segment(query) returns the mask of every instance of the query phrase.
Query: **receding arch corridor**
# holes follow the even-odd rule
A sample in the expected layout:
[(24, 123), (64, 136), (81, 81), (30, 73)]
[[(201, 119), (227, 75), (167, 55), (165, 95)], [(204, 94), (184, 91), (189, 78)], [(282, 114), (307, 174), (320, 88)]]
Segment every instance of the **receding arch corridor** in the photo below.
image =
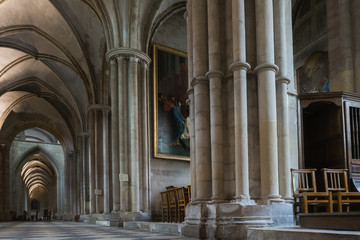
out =
[(169, 239), (175, 240), (178, 239), (190, 239), (174, 235), (169, 235), (158, 233), (152, 233), (136, 230), (130, 230), (114, 227), (107, 227), (98, 225), (74, 222), (53, 221), (49, 222), (34, 222), (0, 222), (0, 239), (53, 239), (51, 240), (60, 239), (125, 239), (129, 240), (142, 239), (154, 240)]

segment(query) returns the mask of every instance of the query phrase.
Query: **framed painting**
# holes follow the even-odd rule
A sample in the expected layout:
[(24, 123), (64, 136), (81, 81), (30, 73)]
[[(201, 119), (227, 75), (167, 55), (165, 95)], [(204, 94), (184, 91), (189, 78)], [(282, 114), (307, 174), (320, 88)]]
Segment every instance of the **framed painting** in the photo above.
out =
[(329, 84), (328, 56), (326, 52), (317, 51), (312, 54), (305, 60), (304, 65), (297, 69), (296, 73), (298, 85), (298, 93), (313, 93), (328, 92), (330, 91)]
[(187, 57), (185, 53), (159, 45), (154, 44), (153, 49), (153, 65), (154, 93), (153, 91), (154, 101), (154, 155), (159, 158), (185, 160), (190, 160), (190, 140), (189, 127), (190, 123), (189, 114), (189, 109), (185, 101), (188, 99), (187, 91), (188, 87), (188, 70)]

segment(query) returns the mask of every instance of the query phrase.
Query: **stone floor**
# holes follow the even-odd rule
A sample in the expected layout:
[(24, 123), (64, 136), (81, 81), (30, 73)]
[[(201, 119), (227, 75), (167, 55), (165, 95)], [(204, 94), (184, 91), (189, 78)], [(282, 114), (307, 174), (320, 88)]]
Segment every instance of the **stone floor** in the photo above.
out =
[(49, 222), (0, 222), (0, 239), (120, 239), (133, 240), (138, 239), (151, 240), (149, 239), (156, 240), (169, 239), (173, 240), (182, 239), (190, 239), (188, 238), (166, 234), (145, 232), (138, 230), (129, 230), (116, 227), (109, 227), (77, 222), (72, 222), (53, 221)]

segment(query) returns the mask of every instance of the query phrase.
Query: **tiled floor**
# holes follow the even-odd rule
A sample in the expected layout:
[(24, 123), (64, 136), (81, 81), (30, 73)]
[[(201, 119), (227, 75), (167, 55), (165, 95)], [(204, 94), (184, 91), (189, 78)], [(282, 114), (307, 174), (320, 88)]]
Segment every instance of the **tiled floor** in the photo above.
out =
[(137, 239), (152, 240), (170, 239), (174, 240), (181, 239), (189, 239), (187, 238), (178, 236), (155, 233), (151, 233), (142, 231), (130, 230), (114, 227), (109, 227), (83, 223), (73, 222), (52, 221), (50, 222), (0, 222), (0, 239), (75, 239), (120, 239), (133, 240)]

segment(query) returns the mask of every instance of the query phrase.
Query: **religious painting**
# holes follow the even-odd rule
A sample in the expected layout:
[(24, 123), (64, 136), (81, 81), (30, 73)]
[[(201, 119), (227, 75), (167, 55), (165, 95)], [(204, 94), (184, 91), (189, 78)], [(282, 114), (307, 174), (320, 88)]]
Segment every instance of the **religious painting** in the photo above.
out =
[(155, 44), (153, 47), (153, 53), (154, 67), (153, 71), (154, 75), (154, 151), (155, 157), (169, 159), (190, 160), (190, 139), (189, 128), (190, 122), (188, 105), (185, 103), (188, 98), (187, 92), (188, 86), (188, 70), (187, 57), (185, 53), (179, 51)]
[(329, 83), (328, 56), (326, 52), (322, 52), (318, 51), (310, 55), (305, 61), (303, 66), (297, 69), (296, 76), (297, 74), (298, 88), (298, 93), (313, 93), (328, 92), (330, 91), (329, 87)]

